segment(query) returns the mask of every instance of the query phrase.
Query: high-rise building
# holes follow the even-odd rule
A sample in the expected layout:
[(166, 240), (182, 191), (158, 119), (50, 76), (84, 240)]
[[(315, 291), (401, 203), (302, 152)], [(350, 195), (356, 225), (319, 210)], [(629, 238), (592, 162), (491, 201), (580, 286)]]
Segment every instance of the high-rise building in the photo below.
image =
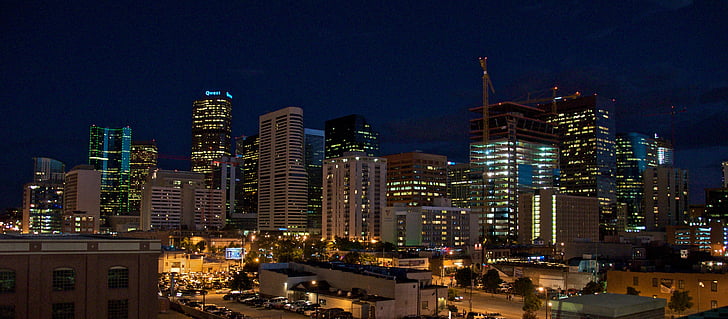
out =
[(133, 141), (131, 145), (130, 166), (130, 185), (129, 200), (130, 212), (135, 215), (139, 215), (141, 200), (141, 192), (150, 169), (157, 166), (158, 154), (158, 150), (155, 140), (150, 141)]
[[(518, 237), (518, 194), (538, 189), (554, 187), (558, 176), (558, 141), (554, 126), (541, 119), (546, 112), (538, 108), (510, 102), (489, 105), (489, 136), (488, 143), (483, 143), (483, 132), (484, 122), (482, 116), (471, 120), (471, 134), (470, 155), (471, 173), (478, 173), (481, 179), (471, 185), (471, 208), (480, 214), (481, 235), (488, 241), (506, 243), (515, 242)], [(477, 114), (482, 114), (482, 106), (469, 109)]]
[(37, 157), (32, 159), (34, 163), (33, 176), (33, 182), (24, 185), (23, 198), (23, 216), (22, 229), (24, 233), (59, 233), (62, 229), (63, 199), (65, 166), (62, 162), (51, 158), (41, 157)]
[(674, 166), (674, 149), (672, 141), (664, 138), (658, 137), (655, 134), (655, 140), (657, 144), (657, 155), (658, 165), (665, 166)]
[(307, 174), (308, 192), (307, 219), (307, 226), (308, 232), (312, 235), (320, 235), (322, 226), (322, 202), (323, 164), (325, 148), (324, 130), (309, 129), (305, 129), (305, 144), (304, 148), (305, 158), (305, 166)]
[(569, 243), (577, 240), (598, 241), (599, 211), (597, 198), (589, 197), (558, 194), (556, 189), (541, 189), (533, 192), (520, 194), (519, 207), (519, 242), (524, 244), (531, 243), (540, 238), (546, 243), (562, 246), (561, 243)]
[(599, 198), (600, 212), (600, 238), (606, 235), (611, 235), (615, 234), (616, 216), (615, 212), (616, 198), (615, 116), (613, 101), (594, 95), (569, 99), (557, 99), (552, 103), (539, 106), (546, 112), (543, 117), (550, 123), (555, 124), (560, 142), (559, 146), (560, 189), (562, 193), (571, 195), (595, 197)]
[(258, 190), (258, 231), (275, 231), (287, 233), (304, 233), (307, 226), (307, 217), (306, 213), (308, 201), (307, 186), (307, 176), (304, 163), (304, 142), (303, 109), (296, 107), (289, 107), (259, 116), (259, 125)]
[(325, 124), (325, 135), (326, 139), (325, 144), (326, 149), (325, 154), (325, 159), (335, 158), (343, 156), (345, 152), (363, 152), (368, 156), (379, 156), (379, 148), (378, 135), (364, 117), (360, 115), (354, 114), (326, 121)]
[(89, 156), (89, 164), (101, 173), (101, 225), (106, 224), (106, 216), (129, 215), (130, 164), (132, 131), (130, 127), (116, 128), (102, 128), (94, 125), (90, 127)]
[(217, 91), (206, 91), (204, 97), (193, 102), (192, 113), (192, 146), (191, 157), (192, 171), (205, 174), (208, 187), (212, 187), (213, 162), (218, 160), (223, 157), (231, 155), (231, 134), (232, 112), (232, 96), (229, 92)]
[(386, 204), (386, 185), (387, 159), (367, 156), (363, 153), (352, 152), (338, 158), (324, 160), (323, 170), (324, 174), (322, 214), (323, 221), (322, 230), (322, 238), (332, 240), (336, 237), (367, 241), (381, 239), (381, 220)]
[(647, 231), (664, 231), (667, 226), (684, 224), (689, 219), (688, 180), (688, 171), (677, 168), (662, 166), (664, 167), (647, 168), (644, 173), (644, 195), (645, 227)]
[(728, 188), (728, 161), (723, 161), (721, 165), (722, 167), (722, 184), (724, 188)]
[(239, 222), (237, 228), (245, 230), (257, 230), (258, 194), (258, 135), (240, 137), (236, 139), (236, 157), (242, 160), (242, 166), (238, 167), (240, 170), (240, 181), (237, 186), (238, 196), (239, 200), (236, 206), (236, 210), (240, 217), (236, 222)]
[(225, 203), (225, 216), (226, 222), (230, 222), (232, 227), (235, 227), (236, 223), (232, 220), (241, 218), (242, 216), (236, 215), (236, 205), (238, 205), (238, 199), (236, 190), (238, 189), (239, 177), (240, 170), (239, 169), (243, 164), (243, 159), (241, 158), (230, 156), (225, 156), (213, 162), (213, 172), (212, 189), (218, 189), (223, 191)]
[(479, 184), (482, 178), (481, 174), (473, 173), (471, 171), (469, 163), (448, 163), (447, 170), (448, 177), (447, 186), (447, 197), (450, 198), (452, 206), (460, 208), (470, 208), (471, 191), (474, 189), (473, 184), (477, 182)]
[(728, 224), (728, 188), (706, 188), (705, 193), (706, 203), (705, 207), (704, 218), (710, 221), (719, 221)]
[(617, 231), (637, 231), (645, 229), (645, 219), (643, 207), (643, 196), (644, 188), (643, 173), (649, 167), (658, 167), (658, 161), (657, 143), (655, 139), (643, 134), (637, 133), (617, 134), (616, 141), (616, 187), (617, 201), (625, 205), (625, 213), (623, 217), (618, 214), (619, 225), (625, 225)]
[(64, 232), (69, 233), (98, 233), (100, 229), (100, 210), (101, 188), (101, 172), (94, 170), (94, 167), (90, 165), (78, 165), (66, 174), (64, 192)]
[(409, 152), (383, 156), (382, 157), (387, 159), (387, 206), (395, 206), (395, 204), (400, 203), (410, 206), (433, 206), (435, 198), (447, 197), (447, 157), (442, 155), (428, 154), (420, 152)]
[(158, 230), (181, 229), (198, 230), (209, 229), (214, 230), (221, 229), (224, 225), (225, 207), (223, 190), (206, 188), (204, 174), (195, 172), (152, 169), (142, 196), (142, 203), (141, 226), (142, 230)]

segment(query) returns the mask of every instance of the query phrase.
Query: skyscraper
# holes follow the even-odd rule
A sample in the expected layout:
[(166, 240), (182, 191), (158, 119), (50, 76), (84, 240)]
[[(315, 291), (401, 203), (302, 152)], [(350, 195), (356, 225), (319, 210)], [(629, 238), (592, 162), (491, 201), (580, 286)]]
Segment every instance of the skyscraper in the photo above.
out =
[(408, 206), (433, 206), (435, 198), (438, 198), (447, 196), (447, 157), (442, 155), (430, 154), (419, 152), (404, 153), (381, 156), (387, 159), (387, 206), (393, 206), (399, 202)]
[(55, 233), (60, 232), (62, 227), (63, 199), (65, 165), (61, 162), (54, 159), (43, 157), (34, 158), (33, 182), (24, 185), (23, 196), (23, 221), (22, 225), (24, 233)]
[(307, 226), (307, 217), (306, 213), (308, 201), (307, 186), (307, 177), (304, 158), (304, 142), (303, 109), (296, 107), (289, 107), (259, 116), (258, 199), (258, 230), (263, 231), (278, 231), (288, 233), (304, 233)]
[(615, 118), (613, 101), (593, 95), (571, 99), (557, 99), (552, 103), (539, 106), (546, 112), (543, 117), (550, 123), (554, 124), (558, 133), (560, 149), (559, 159), (560, 177), (560, 189), (562, 193), (571, 195), (597, 197), (600, 205), (600, 238), (606, 235), (611, 235), (615, 233), (616, 218), (615, 214), (616, 196)]
[(645, 224), (643, 205), (643, 196), (644, 188), (643, 173), (649, 167), (657, 167), (658, 161), (656, 140), (645, 135), (637, 133), (628, 133), (626, 134), (619, 134), (616, 139), (616, 161), (617, 165), (616, 186), (617, 198), (618, 202), (626, 204), (626, 215), (623, 217), (625, 229), (618, 229), (618, 231), (633, 231), (644, 230)]
[(89, 164), (101, 173), (101, 225), (105, 224), (107, 216), (118, 215), (127, 215), (129, 211), (130, 165), (132, 131), (130, 127), (116, 128), (102, 128), (94, 125), (90, 127), (89, 156)]
[(158, 153), (158, 149), (155, 141), (133, 141), (131, 146), (130, 171), (129, 211), (134, 215), (138, 215), (140, 210), (141, 196), (142, 189), (146, 180), (150, 168), (157, 166)]
[(236, 139), (236, 156), (243, 161), (242, 167), (239, 167), (241, 171), (241, 180), (238, 186), (238, 193), (239, 203), (236, 207), (236, 211), (241, 214), (240, 223), (240, 229), (249, 230), (257, 230), (258, 194), (258, 135), (240, 137)]
[(322, 224), (322, 201), (323, 165), (325, 146), (324, 131), (313, 129), (305, 129), (305, 144), (304, 148), (305, 158), (305, 165), (307, 174), (308, 188), (307, 223), (308, 232), (313, 235), (320, 235)]
[(64, 220), (64, 232), (77, 233), (98, 233), (100, 229), (100, 209), (101, 187), (101, 175), (100, 171), (96, 171), (92, 165), (78, 165), (66, 174), (64, 192), (64, 212), (63, 216)]
[(476, 174), (471, 172), (470, 165), (469, 163), (448, 163), (447, 171), (448, 173), (447, 190), (448, 196), (451, 200), (452, 207), (465, 208), (471, 208), (471, 192), (474, 188), (472, 184), (481, 182), (482, 174)]
[(688, 174), (686, 170), (670, 167), (662, 166), (654, 168), (647, 168), (644, 173), (644, 192), (645, 214), (645, 223), (647, 231), (665, 231), (667, 226), (678, 225), (684, 224), (688, 219), (689, 214), (688, 207), (689, 202), (688, 197)]
[(368, 156), (378, 156), (379, 150), (378, 134), (373, 129), (363, 116), (354, 114), (326, 121), (325, 124), (325, 135), (326, 139), (325, 144), (326, 148), (325, 155), (326, 159), (334, 158), (343, 156), (345, 152), (363, 152)]
[(232, 96), (229, 92), (217, 91), (205, 91), (205, 97), (194, 101), (192, 109), (192, 148), (191, 155), (192, 171), (202, 173), (206, 175), (206, 183), (210, 188), (212, 184), (213, 162), (218, 160), (223, 157), (231, 155), (231, 134), (232, 112)]
[(471, 173), (476, 173), (482, 177), (479, 182), (471, 184), (471, 204), (474, 212), (480, 211), (481, 234), (490, 241), (515, 242), (518, 238), (518, 194), (539, 189), (554, 187), (558, 174), (558, 141), (554, 126), (540, 118), (546, 113), (538, 108), (510, 102), (489, 105), (489, 139), (487, 144), (483, 144), (483, 129), (482, 106), (469, 109), (479, 116), (471, 120), (471, 136), (470, 153)]
[(359, 152), (346, 153), (343, 157), (325, 160), (323, 169), (324, 175), (322, 215), (323, 217), (322, 238), (332, 240), (336, 237), (365, 241), (376, 240), (381, 240), (381, 220), (386, 204), (386, 172), (387, 160), (383, 158), (371, 157)]

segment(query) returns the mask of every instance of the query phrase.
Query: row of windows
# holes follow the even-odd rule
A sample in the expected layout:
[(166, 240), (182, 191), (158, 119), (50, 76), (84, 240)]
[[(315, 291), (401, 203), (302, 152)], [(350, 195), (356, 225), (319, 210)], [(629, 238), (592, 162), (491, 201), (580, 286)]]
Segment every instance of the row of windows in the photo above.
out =
[[(106, 318), (113, 319), (125, 319), (129, 317), (128, 302), (127, 298), (120, 300), (108, 300), (107, 305), (107, 314)], [(51, 319), (71, 319), (75, 318), (75, 303), (54, 303), (52, 306)], [(0, 319), (10, 319), (15, 318), (15, 305), (0, 305)]]
[[(660, 283), (661, 283), (668, 288), (671, 288), (673, 283), (673, 279), (664, 279), (658, 280), (658, 278), (652, 278), (651, 283), (652, 287), (659, 287)], [(710, 282), (710, 289), (713, 293), (718, 291), (718, 280), (714, 280)], [(677, 279), (677, 289), (685, 289), (685, 281), (681, 279)], [(639, 286), (639, 277), (635, 276), (633, 278), (633, 286)], [(707, 282), (699, 281), (698, 284), (701, 287), (705, 287)]]
[[(53, 270), (52, 285), (52, 289), (55, 291), (69, 291), (75, 289), (75, 270), (71, 268), (57, 268)], [(129, 284), (129, 273), (128, 268), (120, 266), (110, 267), (107, 274), (107, 284), (108, 288), (128, 288)], [(14, 270), (6, 269), (0, 269), (0, 293), (11, 293), (15, 291), (16, 281), (16, 275)]]

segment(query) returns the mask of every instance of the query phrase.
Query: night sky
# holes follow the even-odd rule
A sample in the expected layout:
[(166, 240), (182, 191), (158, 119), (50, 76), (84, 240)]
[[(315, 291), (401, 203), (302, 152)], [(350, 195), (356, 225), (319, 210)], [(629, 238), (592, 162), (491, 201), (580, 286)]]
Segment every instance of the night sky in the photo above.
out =
[[(646, 115), (669, 112), (671, 104), (688, 110), (675, 116), (676, 166), (690, 170), (692, 203), (703, 203), (703, 187), (720, 187), (720, 162), (728, 159), (728, 28), (728, 1), (584, 1), (298, 1), (287, 3), (279, 1), (146, 1), (131, 3), (124, 1), (70, 2), (4, 1), (0, 5), (0, 93), (3, 121), (0, 138), (0, 208), (21, 206), (23, 184), (32, 180), (32, 156), (53, 157), (66, 163), (67, 169), (87, 162), (89, 125), (132, 128), (134, 141), (156, 139), (161, 155), (190, 156), (191, 104), (207, 90), (229, 91), (233, 96), (233, 136), (256, 135), (259, 115), (288, 106), (303, 107), (306, 127), (322, 129), (326, 120), (355, 113), (364, 115), (381, 134), (382, 155), (416, 150), (445, 155), (452, 161), (467, 162), (468, 108), (481, 104), (481, 70), (476, 58), (487, 55), (490, 74), (496, 91), (490, 102), (525, 99), (526, 94), (558, 85), (565, 96), (578, 91), (616, 99), (618, 132), (671, 135), (670, 114)], [(190, 169), (187, 161), (161, 160), (161, 168)]]

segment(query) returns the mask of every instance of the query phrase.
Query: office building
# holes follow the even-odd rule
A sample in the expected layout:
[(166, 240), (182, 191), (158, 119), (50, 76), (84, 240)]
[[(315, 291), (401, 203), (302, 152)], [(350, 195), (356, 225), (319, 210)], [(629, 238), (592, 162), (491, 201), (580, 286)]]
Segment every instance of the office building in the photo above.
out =
[(326, 149), (325, 154), (326, 159), (341, 157), (347, 152), (362, 152), (369, 156), (379, 156), (379, 147), (378, 134), (363, 116), (354, 114), (326, 121), (325, 124)]
[(229, 92), (219, 91), (206, 91), (204, 97), (193, 102), (192, 111), (192, 142), (191, 159), (192, 171), (205, 174), (206, 183), (210, 188), (212, 185), (213, 161), (216, 161), (223, 157), (231, 155), (231, 134), (232, 112), (232, 96)]
[(322, 224), (322, 202), (323, 164), (325, 148), (324, 130), (304, 129), (305, 139), (305, 144), (304, 148), (305, 158), (305, 165), (307, 174), (308, 192), (307, 219), (307, 226), (308, 232), (312, 235), (320, 235)]
[(101, 172), (97, 171), (90, 165), (78, 165), (66, 174), (65, 180), (64, 197), (64, 220), (63, 233), (99, 233), (100, 227)]
[(258, 197), (258, 231), (274, 231), (288, 233), (304, 233), (307, 226), (307, 206), (308, 202), (307, 185), (307, 176), (305, 168), (304, 143), (303, 110), (297, 107), (289, 107), (259, 116)]
[(381, 240), (381, 218), (386, 205), (386, 185), (387, 159), (367, 156), (363, 153), (347, 153), (344, 157), (324, 160), (323, 170), (324, 174), (322, 216), (323, 221), (322, 230), (322, 238), (332, 240), (338, 237), (364, 241)]
[(22, 218), (22, 229), (23, 233), (57, 233), (61, 231), (63, 207), (63, 198), (65, 165), (61, 162), (51, 158), (41, 157), (36, 157), (32, 159), (34, 164), (33, 171), (33, 182), (25, 184), (23, 188)]
[(722, 182), (723, 188), (728, 188), (728, 161), (724, 161), (721, 163), (722, 173)]
[(689, 246), (696, 247), (701, 251), (707, 252), (714, 256), (718, 256), (725, 257), (728, 234), (728, 229), (723, 222), (713, 221), (705, 224), (670, 225), (666, 227), (666, 241), (668, 245)]
[(383, 156), (382, 157), (387, 159), (387, 206), (394, 206), (399, 203), (411, 206), (432, 206), (435, 199), (447, 196), (447, 157), (442, 155), (429, 154), (418, 152), (403, 153)]
[(130, 127), (116, 128), (102, 128), (94, 125), (90, 127), (89, 156), (89, 164), (101, 173), (101, 224), (104, 225), (108, 216), (129, 215), (130, 163), (132, 131)]
[(156, 319), (160, 310), (158, 298), (158, 260), (161, 250), (160, 240), (128, 239), (95, 235), (18, 235), (0, 234), (0, 313), (6, 318), (127, 318)]
[(577, 196), (560, 194), (556, 189), (542, 189), (529, 193), (519, 193), (519, 233), (518, 242), (522, 244), (530, 244), (539, 239), (548, 244), (561, 246), (561, 243), (570, 243), (576, 241), (598, 241), (599, 212), (598, 199), (591, 197)]
[(665, 166), (674, 166), (674, 149), (672, 141), (659, 137), (655, 134), (655, 140), (657, 144), (657, 153), (658, 165)]
[(625, 226), (620, 227), (619, 231), (637, 231), (645, 229), (645, 219), (643, 207), (643, 194), (644, 190), (643, 179), (643, 173), (649, 167), (658, 167), (658, 149), (656, 140), (645, 135), (637, 133), (617, 134), (616, 141), (616, 186), (617, 202), (624, 204), (624, 214), (617, 214), (619, 223)]
[(472, 173), (470, 167), (470, 163), (448, 163), (447, 170), (448, 179), (447, 182), (447, 196), (451, 201), (453, 207), (466, 208), (470, 208), (470, 202), (471, 192), (474, 183), (479, 183), (482, 178), (482, 174)]
[(462, 247), (474, 245), (478, 242), (478, 215), (471, 213), (470, 209), (453, 207), (450, 200), (443, 198), (437, 198), (432, 205), (420, 206), (408, 206), (401, 204), (387, 207), (382, 217), (382, 232), (381, 241), (393, 243), (399, 247), (411, 246), (436, 248), (443, 247)]
[(664, 231), (667, 226), (685, 224), (688, 220), (689, 214), (688, 207), (689, 203), (688, 192), (688, 171), (670, 167), (658, 167), (656, 168), (647, 168), (644, 173), (644, 190), (645, 226), (647, 231)]
[(552, 103), (539, 106), (546, 112), (543, 116), (548, 122), (554, 124), (559, 138), (559, 165), (560, 171), (559, 186), (562, 193), (571, 195), (595, 197), (599, 199), (600, 211), (600, 237), (615, 234), (616, 216), (615, 212), (616, 198), (615, 115), (613, 101), (595, 95), (568, 99), (557, 99)]
[(238, 193), (237, 197), (239, 199), (235, 209), (240, 218), (235, 221), (236, 228), (246, 230), (257, 230), (258, 192), (258, 134), (251, 136), (245, 136), (236, 138), (236, 157), (242, 160), (242, 166), (238, 166), (241, 178), (236, 188)]
[(705, 198), (706, 202), (704, 214), (704, 218), (710, 221), (720, 221), (728, 224), (728, 188), (707, 188), (705, 191)]
[(141, 202), (141, 192), (150, 169), (157, 166), (158, 152), (156, 141), (152, 140), (153, 141), (133, 141), (131, 145), (130, 166), (130, 173), (129, 210), (132, 214), (137, 215), (139, 214)]
[(235, 220), (242, 218), (242, 214), (238, 215), (236, 211), (240, 200), (237, 196), (238, 184), (242, 183), (240, 179), (241, 171), (240, 169), (243, 165), (243, 160), (244, 159), (232, 156), (226, 156), (214, 161), (213, 162), (213, 177), (211, 189), (215, 189), (222, 190), (224, 194), (226, 223), (229, 222), (233, 228), (236, 223)]
[[(541, 119), (546, 111), (534, 107), (508, 102), (489, 105), (489, 122), (489, 139), (485, 145), (483, 140), (484, 122), (482, 116), (471, 120), (471, 135), (470, 154), (471, 174), (479, 174), (481, 179), (471, 185), (471, 208), (480, 215), (481, 236), (491, 242), (511, 243), (518, 239), (518, 194), (534, 190), (553, 187), (558, 179), (558, 139), (553, 125)], [(482, 114), (482, 106), (469, 109), (477, 114)]]

